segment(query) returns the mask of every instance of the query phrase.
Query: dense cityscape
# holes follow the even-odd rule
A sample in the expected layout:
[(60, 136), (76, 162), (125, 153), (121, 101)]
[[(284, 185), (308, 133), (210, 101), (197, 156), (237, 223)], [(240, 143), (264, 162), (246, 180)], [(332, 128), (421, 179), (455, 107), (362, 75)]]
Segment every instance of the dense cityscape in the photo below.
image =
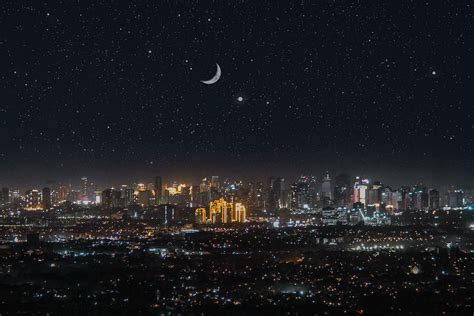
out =
[(474, 89), (473, 0), (418, 1), (414, 0), (386, 1), (264, 1), (227, 0), (215, 1), (19, 1), (0, 1), (0, 315), (448, 315), (472, 315), (474, 310)]
[(453, 186), (444, 191), (419, 185), (393, 188), (379, 181), (339, 174), (333, 178), (328, 173), (320, 177), (302, 176), (291, 182), (281, 177), (271, 177), (265, 181), (248, 182), (225, 180), (218, 176), (211, 176), (196, 184), (173, 182), (156, 175), (149, 183), (126, 184), (110, 188), (99, 188), (92, 179), (83, 176), (76, 185), (62, 184), (20, 192), (6, 187), (2, 188), (0, 264), (0, 310), (28, 313), (57, 313), (66, 308), (85, 313), (138, 312), (147, 314), (217, 312), (251, 313), (260, 310), (268, 312), (283, 311), (291, 313), (314, 311), (334, 313), (363, 314), (405, 313), (414, 311), (467, 313), (472, 311), (473, 297), (474, 214), (473, 191)]

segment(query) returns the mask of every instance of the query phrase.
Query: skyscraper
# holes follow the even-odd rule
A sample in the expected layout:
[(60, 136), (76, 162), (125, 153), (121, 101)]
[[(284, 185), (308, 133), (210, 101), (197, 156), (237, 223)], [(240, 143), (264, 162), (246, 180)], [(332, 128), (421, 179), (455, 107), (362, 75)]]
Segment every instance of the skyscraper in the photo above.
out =
[(52, 206), (51, 193), (51, 189), (48, 187), (44, 187), (42, 190), (42, 205), (43, 209), (48, 209)]
[(327, 172), (325, 177), (323, 178), (321, 188), (321, 196), (330, 199), (332, 198), (331, 189), (331, 179), (329, 175), (329, 172)]
[(331, 185), (331, 179), (329, 175), (329, 172), (327, 172), (325, 177), (323, 178), (321, 186), (321, 197), (322, 207), (326, 207), (330, 205), (331, 203), (332, 198)]
[(107, 207), (116, 207), (120, 206), (120, 203), (121, 195), (120, 191), (113, 189), (115, 188), (111, 188), (103, 191), (102, 192), (102, 204)]
[(354, 186), (353, 195), (353, 202), (356, 203), (360, 203), (364, 205), (365, 206), (367, 206), (367, 198), (368, 180), (364, 179), (360, 180), (357, 176)]
[(162, 186), (162, 177), (160, 176), (156, 176), (155, 179), (155, 204), (157, 204), (157, 205), (162, 203), (162, 193), (163, 195)]
[(82, 177), (81, 180), (80, 201), (88, 201), (89, 199), (88, 193), (89, 193), (88, 181), (87, 177)]
[(285, 182), (284, 178), (280, 177), (275, 178), (271, 177), (269, 180), (269, 186), (267, 194), (267, 201), (266, 210), (275, 210), (286, 206), (286, 199), (284, 198)]
[(440, 206), (440, 194), (438, 190), (434, 189), (433, 189), (429, 191), (429, 207), (432, 209), (438, 209)]
[(351, 195), (352, 197), (351, 190), (352, 186), (351, 183), (351, 177), (346, 174), (338, 174), (335, 179), (335, 184), (333, 197), (336, 206), (341, 207), (347, 206), (351, 206)]

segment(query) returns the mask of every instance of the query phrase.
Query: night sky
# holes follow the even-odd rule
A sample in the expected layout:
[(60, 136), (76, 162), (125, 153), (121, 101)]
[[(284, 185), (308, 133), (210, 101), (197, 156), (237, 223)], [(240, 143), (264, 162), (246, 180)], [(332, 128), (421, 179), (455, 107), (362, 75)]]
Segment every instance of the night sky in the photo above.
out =
[[(180, 179), (193, 179), (212, 174), (247, 177), (276, 175), (321, 174), (326, 170), (378, 177), (388, 183), (410, 183), (418, 181), (472, 184), (474, 178), (473, 87), (473, 1), (417, 1), (198, 1), (132, 1), (68, 1), (43, 3), (39, 1), (2, 1), (0, 5), (0, 175), (0, 185), (27, 185), (41, 181), (60, 181), (85, 175), (104, 183), (163, 175)], [(200, 81), (213, 77), (217, 62), (223, 70), (218, 83), (206, 85)]]

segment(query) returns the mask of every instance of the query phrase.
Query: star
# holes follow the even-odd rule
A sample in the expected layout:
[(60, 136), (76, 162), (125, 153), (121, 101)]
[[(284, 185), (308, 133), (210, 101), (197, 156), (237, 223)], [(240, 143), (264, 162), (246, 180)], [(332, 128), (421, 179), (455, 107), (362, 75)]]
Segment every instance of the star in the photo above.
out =
[(242, 96), (238, 96), (240, 97), (237, 97), (237, 101), (239, 102), (243, 102), (243, 100), (244, 100)]

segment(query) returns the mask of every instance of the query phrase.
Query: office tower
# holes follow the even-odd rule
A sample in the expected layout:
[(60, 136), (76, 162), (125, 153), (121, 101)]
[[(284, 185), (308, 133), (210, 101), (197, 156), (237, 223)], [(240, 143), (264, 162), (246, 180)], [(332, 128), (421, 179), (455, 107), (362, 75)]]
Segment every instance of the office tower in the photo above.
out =
[(430, 209), (439, 209), (440, 207), (440, 194), (438, 190), (434, 189), (433, 189), (429, 191), (429, 205)]
[(52, 204), (51, 193), (51, 189), (48, 187), (46, 187), (42, 189), (42, 203), (43, 209), (47, 209), (51, 208)]
[(121, 204), (126, 207), (127, 207), (135, 203), (135, 201), (134, 197), (135, 197), (134, 193), (135, 193), (134, 189), (129, 187), (126, 185), (122, 185), (120, 191), (121, 199), (122, 203)]
[(113, 188), (111, 188), (103, 191), (102, 192), (102, 204), (106, 207), (119, 207), (121, 203), (121, 192)]
[(296, 209), (309, 209), (317, 207), (317, 200), (318, 194), (316, 177), (312, 176), (300, 176), (297, 182), (293, 183), (290, 190), (290, 204), (291, 208)]
[(41, 209), (41, 195), (39, 191), (35, 189), (32, 189), (25, 192), (26, 208), (30, 210), (34, 210)]
[(331, 200), (332, 199), (331, 188), (331, 179), (329, 175), (329, 172), (327, 172), (325, 177), (323, 178), (321, 186), (321, 197), (324, 198)]
[(455, 190), (449, 190), (446, 194), (446, 203), (448, 207), (455, 208), (462, 207), (463, 205), (463, 200), (464, 194), (462, 190), (457, 189)]
[(183, 185), (185, 186), (181, 186), (180, 192), (181, 191), (180, 197), (178, 203), (180, 205), (184, 205), (188, 206), (190, 205), (192, 196), (191, 195), (191, 187), (189, 186)]
[(213, 176), (211, 177), (210, 190), (210, 200), (213, 200), (218, 199), (222, 197), (220, 190), (221, 185), (220, 187), (219, 177), (217, 176)]
[(285, 182), (284, 178), (280, 177), (274, 178), (270, 177), (269, 180), (269, 187), (267, 193), (267, 199), (266, 210), (276, 210), (286, 205), (286, 198), (284, 197), (285, 187)]
[(427, 192), (426, 194), (426, 189), (424, 186), (420, 185), (416, 185), (413, 189), (412, 194), (412, 202), (411, 204), (413, 209), (421, 210), (427, 208), (429, 204), (429, 196)]
[(81, 185), (80, 194), (80, 198), (79, 196), (80, 201), (88, 201), (89, 199), (89, 190), (88, 181), (87, 177), (82, 177), (81, 180)]
[(199, 205), (204, 206), (205, 206), (209, 205), (210, 199), (210, 189), (209, 180), (208, 182), (207, 178), (203, 178), (200, 184), (199, 189)]
[(198, 185), (192, 185), (191, 188), (191, 200), (192, 206), (196, 206), (200, 205), (199, 203), (199, 199), (200, 189)]
[(402, 186), (400, 189), (401, 197), (400, 209), (402, 210), (406, 210), (410, 209), (411, 200), (410, 191), (411, 191), (410, 187), (406, 186)]
[(162, 181), (162, 177), (160, 176), (156, 176), (155, 179), (155, 186), (154, 184), (155, 190), (155, 204), (159, 205), (160, 204), (162, 203), (163, 195)]
[(1, 193), (1, 200), (0, 202), (4, 204), (10, 203), (9, 202), (9, 188), (5, 187), (3, 187)]
[(336, 206), (341, 207), (347, 207), (352, 205), (352, 201), (351, 199), (352, 195), (352, 191), (351, 178), (348, 174), (338, 174), (335, 179), (335, 186), (333, 192), (334, 192), (333, 197)]
[(368, 185), (369, 181), (366, 179), (361, 179), (357, 177), (354, 185), (353, 194), (353, 199), (354, 203), (360, 203), (364, 206), (367, 206), (367, 193)]
[(153, 194), (151, 190), (139, 190), (137, 196), (137, 204), (143, 207), (147, 207), (151, 205), (152, 205), (153, 199)]

